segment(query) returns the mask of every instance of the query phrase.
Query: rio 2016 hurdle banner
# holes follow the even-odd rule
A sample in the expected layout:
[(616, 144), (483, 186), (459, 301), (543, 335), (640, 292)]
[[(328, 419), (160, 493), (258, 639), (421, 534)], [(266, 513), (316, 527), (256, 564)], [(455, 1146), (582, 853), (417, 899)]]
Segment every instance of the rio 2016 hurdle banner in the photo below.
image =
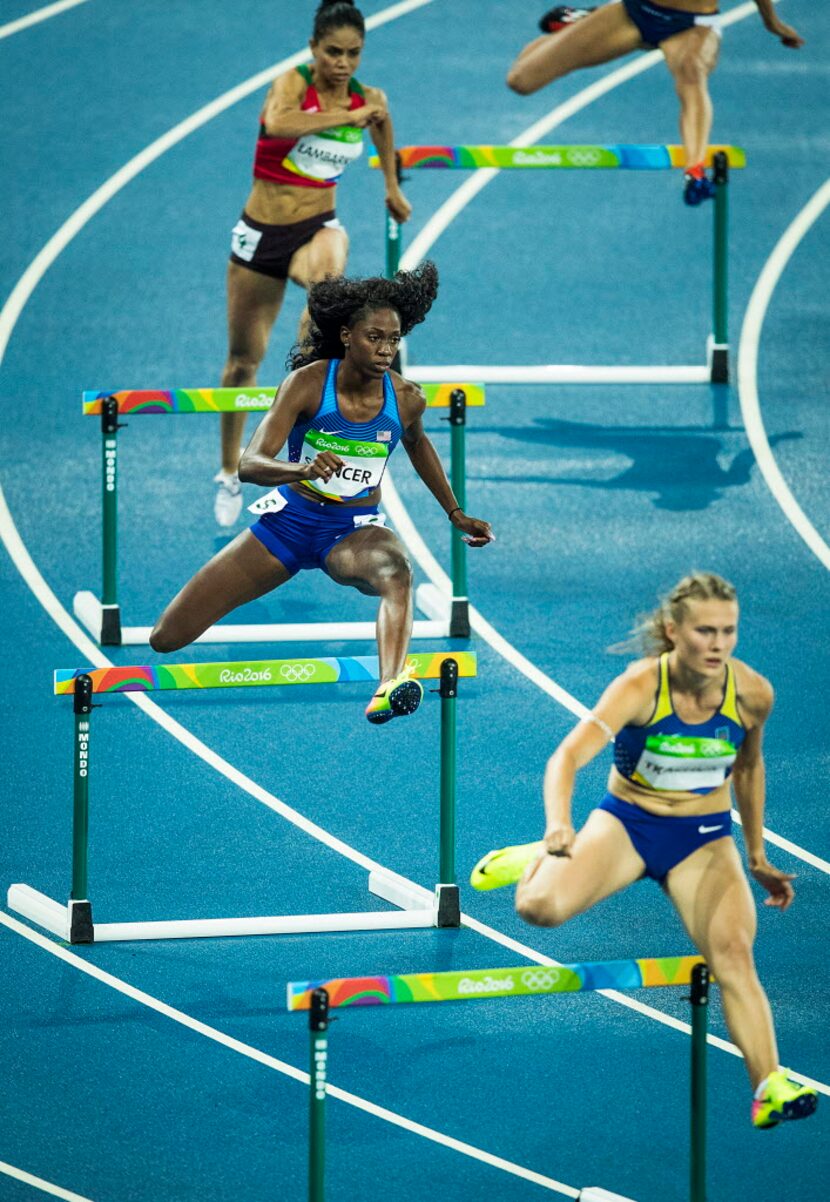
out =
[[(55, 669), (54, 674), (54, 694), (59, 695), (74, 694), (76, 679), (82, 675), (90, 677), (93, 693), (140, 692), (255, 686), (284, 686), (339, 683), (380, 680), (378, 656), (359, 656), (186, 664), (114, 666), (92, 669)], [(440, 679), (442, 662), (452, 659), (457, 663), (459, 677), (476, 676), (476, 655), (470, 652), (448, 652), (444, 653), (411, 653), (406, 661), (416, 679)]]
[[(84, 416), (101, 415), (104, 401), (111, 399), (116, 401), (119, 415), (257, 412), (267, 411), (273, 402), (277, 389), (264, 387), (218, 387), (197, 389), (148, 389), (108, 391), (84, 391), (82, 400)], [(484, 387), (479, 384), (430, 383), (422, 385), (428, 408), (450, 408), (452, 391), (463, 389), (467, 407), (484, 405)]]
[(331, 1008), (402, 1003), (453, 1001), (591, 991), (605, 989), (631, 989), (690, 984), (694, 966), (704, 963), (700, 955), (593, 962), (551, 966), (524, 965), (517, 968), (482, 969), (384, 976), (373, 976), (287, 983), (287, 1010), (308, 1010), (314, 990), (322, 988), (326, 990)]
[[(536, 169), (606, 169), (659, 170), (685, 167), (684, 147), (677, 145), (612, 144), (608, 145), (563, 145), (522, 147), (506, 145), (406, 146), (397, 150), (401, 169), (459, 169), (470, 170), (484, 168), (509, 169), (523, 168)], [(708, 148), (706, 166), (712, 166), (716, 154), (725, 153), (729, 167), (743, 169), (746, 165), (745, 151), (738, 147), (714, 144)], [(379, 167), (379, 159), (372, 155), (369, 166)]]
[[(419, 364), (408, 369), (406, 375), (419, 384), (463, 376), (490, 384), (587, 384), (606, 383), (659, 384), (726, 383), (729, 379), (728, 306), (728, 187), (730, 169), (746, 167), (746, 154), (740, 147), (725, 145), (708, 146), (704, 162), (712, 168), (713, 198), (712, 317), (711, 332), (706, 341), (706, 362), (697, 364), (600, 364), (546, 363), (525, 365), (501, 364)], [(622, 144), (602, 145), (576, 145), (527, 146), (507, 145), (403, 146), (396, 151), (399, 171), (410, 169), (501, 170), (526, 169), (657, 171), (685, 167), (685, 155), (682, 146)], [(392, 277), (397, 272), (403, 248), (400, 225), (386, 213), (386, 275)], [(379, 159), (373, 155), (369, 166), (379, 167)]]

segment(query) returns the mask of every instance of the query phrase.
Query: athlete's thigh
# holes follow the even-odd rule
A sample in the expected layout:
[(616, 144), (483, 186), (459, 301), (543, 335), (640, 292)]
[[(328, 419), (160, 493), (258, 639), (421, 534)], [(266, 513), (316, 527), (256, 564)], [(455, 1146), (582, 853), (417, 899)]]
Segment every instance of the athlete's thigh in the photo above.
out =
[(231, 353), (240, 357), (252, 357), (261, 359), (267, 345), (269, 334), (278, 315), (285, 294), (286, 280), (274, 278), (251, 270), (232, 261), (228, 265), (227, 287), (229, 340)]
[(330, 275), (341, 276), (345, 270), (348, 253), (348, 236), (343, 228), (324, 228), (317, 231), (308, 243), (298, 249), (291, 258), (289, 269), (289, 276), (294, 283), (306, 288)]
[(220, 551), (191, 578), (171, 604), (167, 612), (187, 621), (188, 615), (193, 614), (197, 622), (206, 614), (215, 613), (224, 614), (273, 590), (290, 578), (291, 572), (247, 529)]
[(330, 576), (338, 583), (351, 586), (373, 594), (377, 593), (381, 578), (397, 570), (408, 569), (408, 559), (401, 543), (392, 531), (382, 526), (367, 525), (345, 536), (333, 547), (326, 558), (326, 568)]
[(736, 845), (731, 836), (715, 840), (699, 848), (669, 872), (664, 887), (675, 906), (691, 939), (704, 955), (709, 955), (712, 948), (728, 943), (735, 936), (754, 939), (757, 921), (755, 905)]
[(576, 836), (570, 858), (545, 854), (529, 867), (519, 886), (520, 890), (541, 897), (547, 895), (554, 898), (558, 921), (562, 921), (585, 910), (640, 878), (645, 870), (645, 863), (634, 848), (622, 823), (607, 811), (595, 809)]
[(677, 78), (688, 72), (702, 68), (708, 76), (714, 69), (718, 60), (721, 38), (710, 26), (695, 26), (669, 37), (661, 43), (660, 49), (663, 54), (670, 72)]
[(518, 82), (522, 91), (533, 91), (575, 70), (606, 63), (643, 47), (641, 35), (620, 2), (601, 6), (587, 16), (555, 34), (541, 39), (531, 52), (523, 54), (513, 70), (521, 76), (518, 81), (510, 80), (511, 84)]

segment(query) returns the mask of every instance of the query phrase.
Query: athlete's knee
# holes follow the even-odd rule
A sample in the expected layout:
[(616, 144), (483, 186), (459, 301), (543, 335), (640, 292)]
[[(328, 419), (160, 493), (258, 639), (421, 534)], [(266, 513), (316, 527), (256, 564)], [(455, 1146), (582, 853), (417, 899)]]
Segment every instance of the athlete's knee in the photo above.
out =
[(223, 384), (228, 387), (239, 387), (249, 384), (256, 374), (263, 357), (252, 350), (239, 350), (230, 348), (223, 375)]
[(676, 88), (679, 93), (691, 89), (705, 89), (710, 71), (706, 58), (700, 52), (690, 51), (675, 64), (673, 74)]
[(558, 904), (555, 894), (550, 890), (543, 891), (536, 887), (532, 879), (528, 882), (519, 882), (516, 893), (516, 911), (523, 920), (532, 925), (554, 928), (563, 924), (568, 916)]
[(377, 552), (373, 559), (372, 572), (373, 582), (381, 593), (392, 591), (405, 591), (411, 589), (413, 581), (413, 574), (410, 562), (403, 550), (399, 548), (390, 547)]
[(507, 85), (511, 90), (520, 95), (529, 95), (537, 90), (537, 86), (534, 86), (528, 73), (520, 64), (514, 64), (510, 69), (506, 77), (506, 81)]
[(748, 976), (755, 977), (755, 968), (753, 952), (753, 939), (748, 931), (736, 931), (714, 941), (709, 950), (710, 969), (721, 982), (727, 984), (732, 979), (742, 979)]
[(149, 637), (150, 646), (155, 651), (162, 654), (168, 654), (184, 647), (188, 641), (178, 636), (173, 623), (167, 620), (163, 615), (155, 625)]

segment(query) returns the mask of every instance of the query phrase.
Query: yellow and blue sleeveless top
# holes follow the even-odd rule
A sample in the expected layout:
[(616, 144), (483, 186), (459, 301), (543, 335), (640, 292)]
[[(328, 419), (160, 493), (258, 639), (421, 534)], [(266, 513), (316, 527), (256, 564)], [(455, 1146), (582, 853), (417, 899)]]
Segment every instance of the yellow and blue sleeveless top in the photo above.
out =
[(684, 723), (675, 713), (672, 705), (668, 663), (669, 653), (665, 652), (659, 658), (657, 698), (653, 715), (645, 727), (625, 726), (616, 734), (614, 746), (614, 764), (621, 777), (647, 791), (705, 795), (722, 786), (731, 774), (738, 751), (747, 733), (737, 711), (735, 674), (731, 664), (727, 663), (723, 700), (717, 712), (706, 722), (699, 724)]
[(291, 462), (310, 462), (322, 451), (331, 451), (343, 460), (343, 466), (329, 481), (307, 480), (303, 482), (305, 486), (330, 501), (354, 500), (369, 496), (381, 483), (388, 458), (398, 443), (403, 432), (395, 391), (389, 372), (383, 375), (383, 404), (377, 416), (365, 423), (355, 423), (347, 420), (340, 412), (337, 401), (336, 380), (341, 359), (331, 359), (329, 363), (319, 406), (313, 417), (296, 423), (288, 436), (288, 457)]

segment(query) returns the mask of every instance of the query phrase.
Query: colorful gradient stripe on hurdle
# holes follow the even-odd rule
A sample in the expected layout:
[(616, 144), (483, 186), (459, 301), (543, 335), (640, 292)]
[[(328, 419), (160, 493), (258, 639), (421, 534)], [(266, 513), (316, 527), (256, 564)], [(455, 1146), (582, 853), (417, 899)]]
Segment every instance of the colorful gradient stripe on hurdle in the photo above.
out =
[(482, 969), (387, 976), (373, 976), (287, 983), (287, 1010), (308, 1010), (312, 992), (321, 987), (327, 990), (330, 1007), (378, 1005), (398, 1003), (482, 1000), (490, 998), (590, 991), (604, 989), (631, 989), (690, 984), (693, 966), (704, 962), (700, 955), (581, 963), (556, 966), (525, 965), (515, 968)]
[[(84, 391), (83, 396), (83, 415), (100, 415), (103, 401), (109, 398), (116, 400), (119, 414), (169, 414), (241, 412), (262, 412), (268, 410), (276, 394), (276, 387), (240, 388), (217, 387), (205, 389), (156, 389), (107, 391)], [(484, 405), (484, 388), (481, 383), (427, 383), (422, 385), (428, 408), (449, 408), (451, 393), (457, 389), (465, 390), (467, 407)]]
[[(563, 145), (522, 147), (482, 145), (436, 146), (403, 146), (397, 151), (402, 169), (427, 169), (532, 168), (660, 170), (685, 167), (685, 155), (682, 145), (650, 145), (616, 144), (612, 145)], [(743, 148), (726, 145), (713, 145), (708, 148), (706, 164), (711, 167), (715, 153), (725, 152), (730, 168), (744, 168), (747, 162)], [(369, 161), (371, 167), (379, 167), (379, 158), (373, 155)]]
[[(54, 671), (54, 693), (58, 695), (73, 694), (75, 680), (80, 674), (91, 677), (93, 693), (140, 692), (237, 687), (325, 684), (379, 680), (378, 656), (353, 657), (318, 658), (164, 665), (116, 666), (97, 668), (58, 669)], [(460, 678), (477, 676), (476, 654), (471, 652), (445, 652), (441, 653), (411, 653), (407, 661), (417, 679), (439, 679), (442, 663), (449, 658), (456, 661)]]

